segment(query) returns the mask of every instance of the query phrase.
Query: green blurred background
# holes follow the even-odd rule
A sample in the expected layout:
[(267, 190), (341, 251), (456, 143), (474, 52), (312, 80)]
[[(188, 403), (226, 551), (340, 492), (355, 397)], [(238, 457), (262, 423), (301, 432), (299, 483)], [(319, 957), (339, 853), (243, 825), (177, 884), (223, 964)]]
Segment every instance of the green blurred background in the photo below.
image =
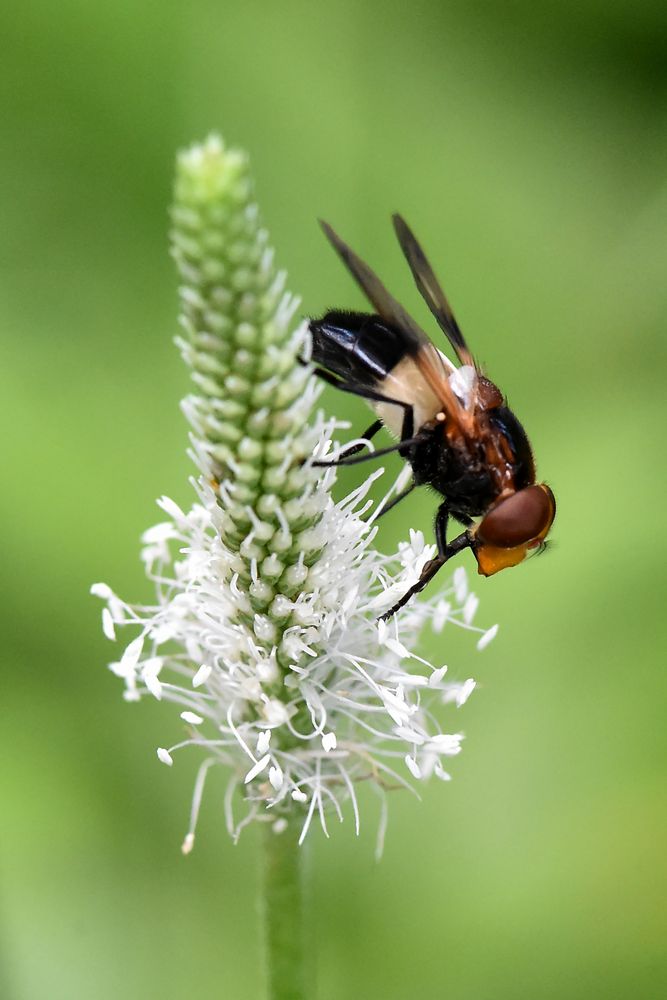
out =
[[(424, 323), (429, 323), (395, 245), (388, 214), (399, 208), (423, 238), (469, 340), (530, 430), (540, 469), (559, 496), (553, 551), (530, 565), (478, 584), (480, 623), (502, 622), (498, 640), (481, 655), (456, 635), (425, 651), (481, 685), (458, 718), (468, 738), (449, 786), (428, 786), (422, 803), (394, 796), (384, 860), (372, 861), (378, 802), (366, 799), (361, 840), (348, 821), (329, 842), (313, 835), (320, 1000), (351, 998), (656, 998), (665, 991), (664, 712), (663, 538), (656, 514), (665, 500), (659, 412), (664, 394), (667, 12), (659, 0), (364, 3), (164, 3), (5, 0), (0, 18), (2, 120), (0, 265), (3, 573), (2, 872), (2, 996), (11, 1000), (211, 996), (256, 998), (261, 984), (255, 923), (256, 831), (233, 847), (222, 827), (221, 782), (211, 778), (194, 855), (180, 856), (196, 763), (185, 754), (171, 771), (158, 765), (153, 748), (175, 738), (174, 713), (150, 701), (125, 706), (88, 585), (103, 578), (128, 598), (150, 596), (138, 563), (138, 535), (159, 517), (153, 499), (163, 492), (188, 503), (186, 429), (177, 407), (188, 380), (170, 339), (176, 331), (175, 279), (165, 245), (174, 151), (214, 129), (251, 152), (265, 221), (306, 314), (362, 302), (314, 224), (318, 214), (332, 221)], [(435, 503), (425, 495), (411, 499), (384, 522), (380, 542), (389, 549), (413, 526), (429, 527)], [(331, 393), (326, 403), (362, 429), (368, 411)]]

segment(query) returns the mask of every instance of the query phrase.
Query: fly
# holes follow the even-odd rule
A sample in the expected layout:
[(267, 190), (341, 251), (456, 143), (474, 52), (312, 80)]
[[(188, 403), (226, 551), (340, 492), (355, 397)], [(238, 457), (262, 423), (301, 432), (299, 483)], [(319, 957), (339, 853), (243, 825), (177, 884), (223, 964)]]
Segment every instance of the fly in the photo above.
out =
[[(463, 549), (472, 549), (481, 575), (488, 576), (519, 563), (542, 546), (554, 519), (556, 507), (554, 495), (546, 483), (537, 483), (533, 454), (524, 428), (507, 405), (501, 391), (482, 372), (465, 341), (447, 299), (419, 243), (401, 215), (393, 215), (393, 226), (417, 287), (457, 357), (458, 366), (450, 361), (386, 289), (377, 276), (326, 223), (321, 223), (325, 234), (375, 310), (373, 314), (334, 310), (309, 323), (315, 374), (334, 387), (365, 399), (378, 417), (362, 436), (369, 441), (384, 425), (397, 440), (393, 445), (360, 456), (366, 444), (349, 445), (335, 460), (314, 462), (317, 466), (358, 464), (396, 451), (412, 466), (413, 481), (384, 509), (383, 514), (420, 485), (429, 485), (443, 497), (435, 517), (436, 557), (425, 565), (420, 578), (382, 618), (388, 619), (424, 588), (446, 562)], [(447, 542), (449, 519), (457, 521), (465, 530)]]

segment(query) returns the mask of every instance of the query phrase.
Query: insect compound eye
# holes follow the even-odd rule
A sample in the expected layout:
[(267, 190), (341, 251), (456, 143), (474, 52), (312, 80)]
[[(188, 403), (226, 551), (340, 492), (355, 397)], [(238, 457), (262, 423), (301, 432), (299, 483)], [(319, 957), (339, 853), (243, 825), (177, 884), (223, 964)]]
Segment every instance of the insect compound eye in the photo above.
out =
[(502, 548), (510, 548), (523, 545), (534, 540), (538, 543), (545, 537), (553, 521), (555, 514), (555, 499), (549, 487), (544, 484), (530, 486), (503, 500), (489, 511), (478, 527), (477, 537), (482, 544)]

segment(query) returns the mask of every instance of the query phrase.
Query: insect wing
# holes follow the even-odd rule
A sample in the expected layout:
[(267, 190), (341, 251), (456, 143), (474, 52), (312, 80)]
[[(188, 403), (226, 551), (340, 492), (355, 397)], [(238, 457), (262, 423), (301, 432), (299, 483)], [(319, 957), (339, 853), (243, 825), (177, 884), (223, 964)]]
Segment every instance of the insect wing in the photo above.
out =
[(450, 386), (443, 357), (419, 326), (390, 293), (374, 272), (335, 232), (326, 222), (320, 221), (323, 231), (345, 265), (380, 316), (403, 333), (418, 367), (450, 418), (458, 425), (468, 423), (468, 416)]
[(430, 343), (428, 337), (418, 326), (412, 318), (389, 292), (374, 272), (338, 235), (327, 222), (321, 221), (321, 226), (328, 239), (370, 302), (381, 317), (401, 330), (410, 341), (414, 354), (424, 342)]
[(421, 246), (405, 221), (399, 214), (393, 214), (394, 228), (418, 289), (424, 300), (453, 347), (461, 363), (475, 367), (474, 361), (446, 297)]

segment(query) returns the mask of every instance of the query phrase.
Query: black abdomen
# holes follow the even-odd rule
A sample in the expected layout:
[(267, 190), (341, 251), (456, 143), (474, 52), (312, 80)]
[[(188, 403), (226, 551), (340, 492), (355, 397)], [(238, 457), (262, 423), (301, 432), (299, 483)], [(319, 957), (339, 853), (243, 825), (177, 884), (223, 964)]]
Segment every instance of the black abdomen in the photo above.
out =
[(310, 321), (309, 327), (312, 337), (312, 361), (342, 378), (363, 385), (372, 385), (386, 376), (406, 354), (405, 336), (384, 322), (379, 316), (367, 314), (341, 311), (329, 311), (320, 319)]

